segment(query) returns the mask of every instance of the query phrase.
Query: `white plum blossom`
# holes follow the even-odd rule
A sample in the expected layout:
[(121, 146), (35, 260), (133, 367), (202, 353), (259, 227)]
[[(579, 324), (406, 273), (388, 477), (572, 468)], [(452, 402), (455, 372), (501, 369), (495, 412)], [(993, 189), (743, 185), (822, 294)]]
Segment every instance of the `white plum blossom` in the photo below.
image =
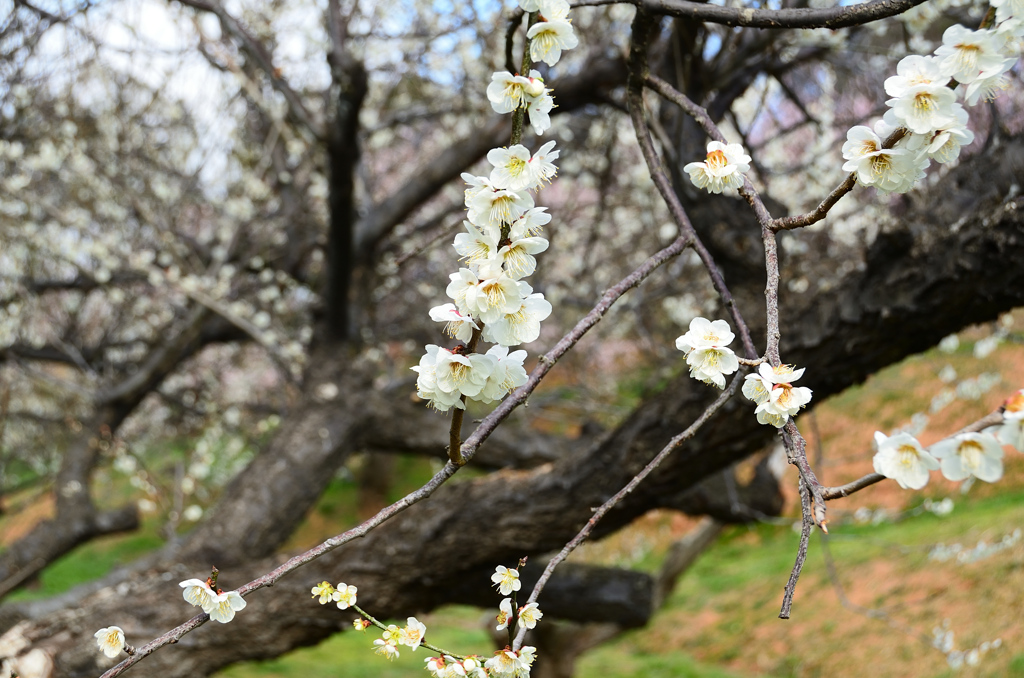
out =
[(497, 623), (496, 630), (499, 631), (504, 630), (507, 628), (513, 617), (513, 612), (511, 604), (511, 598), (506, 597), (501, 602), (499, 606), (499, 612), (496, 618)]
[(497, 189), (492, 187), (477, 192), (473, 197), (469, 207), (468, 219), (477, 224), (497, 225), (510, 224), (523, 215), (526, 211), (534, 206), (534, 200), (527, 191), (515, 191), (507, 189)]
[(539, 181), (536, 164), (531, 164), (531, 155), (529, 149), (519, 143), (507, 148), (499, 148), (491, 149), (487, 155), (487, 159), (494, 167), (489, 177), (492, 186), (499, 189), (508, 189), (516, 191), (533, 188)]
[(99, 630), (94, 634), (100, 651), (109, 658), (115, 658), (120, 654), (125, 645), (125, 638), (123, 630), (117, 626), (111, 626)]
[(780, 365), (775, 367), (763, 362), (759, 368), (758, 375), (747, 375), (743, 389), (744, 396), (758, 403), (755, 413), (760, 424), (772, 424), (781, 429), (786, 422), (811, 400), (812, 390), (805, 387), (795, 387), (791, 384), (803, 375), (804, 369), (796, 369), (789, 365)]
[(504, 265), (504, 270), (512, 279), (517, 280), (530, 275), (535, 271), (537, 262), (533, 255), (546, 251), (550, 242), (544, 238), (527, 236), (521, 229), (516, 228), (517, 221), (510, 230), (509, 238), (503, 246), (498, 250), (497, 255)]
[(555, 65), (560, 59), (562, 50), (568, 50), (574, 48), (579, 44), (568, 17), (569, 5), (565, 0), (548, 0), (543, 3), (543, 20), (536, 23), (527, 31), (527, 37), (531, 40), (530, 47), (531, 58), (535, 61), (542, 61), (551, 66)]
[(506, 596), (510, 595), (514, 591), (519, 591), (521, 587), (518, 570), (507, 568), (499, 564), (491, 577), (492, 582), (497, 586), (501, 595)]
[(208, 607), (204, 607), (204, 611), (209, 614), (210, 618), (221, 623), (229, 623), (234, 617), (236, 612), (245, 608), (247, 603), (237, 591), (229, 591), (217, 594)]
[(530, 603), (520, 608), (518, 615), (520, 623), (528, 629), (535, 628), (539, 620), (543, 617), (543, 613), (539, 609), (538, 603)]
[(552, 216), (546, 212), (546, 207), (541, 206), (529, 209), (512, 226), (513, 231), (524, 234), (528, 236), (535, 236), (542, 232), (544, 226), (550, 223)]
[(556, 176), (557, 172), (557, 168), (553, 161), (559, 158), (560, 152), (555, 149), (556, 141), (549, 141), (540, 147), (529, 160), (532, 169), (539, 182), (548, 182)]
[(473, 316), (473, 311), (467, 303), (467, 296), (480, 285), (480, 280), (476, 272), (468, 268), (460, 268), (457, 273), (450, 274), (450, 282), (446, 289), (446, 294), (454, 301), (456, 306), (463, 314)]
[(200, 607), (206, 610), (212, 603), (217, 594), (212, 590), (207, 581), (196, 579), (190, 579), (179, 583), (179, 586), (183, 588), (183, 596), (184, 600), (194, 606)]
[(430, 318), (436, 322), (445, 322), (444, 333), (453, 338), (464, 343), (468, 343), (472, 336), (473, 330), (480, 328), (471, 316), (462, 314), (453, 303), (432, 307), (429, 312)]
[(847, 161), (841, 168), (847, 172), (856, 172), (858, 181), (865, 185), (874, 186), (880, 190), (888, 192), (904, 192), (909, 189), (907, 175), (910, 168), (917, 165), (916, 156), (905, 148), (883, 148), (883, 141), (875, 131), (865, 126), (855, 126), (848, 131), (847, 140), (842, 148), (843, 156)]
[(435, 376), (438, 389), (448, 393), (456, 393), (472, 397), (479, 394), (494, 368), (495, 358), (482, 354), (465, 355), (442, 348), (438, 348), (435, 366)]
[(487, 324), (497, 322), (507, 314), (516, 312), (521, 308), (524, 296), (520, 290), (520, 283), (497, 266), (486, 270), (482, 268), (480, 272), (481, 279), (478, 284), (467, 288), (464, 297), (465, 309), (471, 314)]
[(468, 221), (462, 221), (467, 233), (460, 233), (455, 236), (453, 247), (469, 265), (475, 265), (496, 259), (499, 247), (498, 242), (500, 235), (500, 228), (487, 225), (479, 227)]
[(323, 581), (311, 589), (312, 597), (320, 599), (317, 601), (322, 605), (331, 602), (335, 589), (329, 582)]
[(916, 134), (926, 134), (956, 124), (956, 109), (960, 108), (954, 92), (944, 85), (936, 84), (922, 84), (908, 88), (902, 95), (886, 101), (896, 119), (904, 126)]
[(931, 446), (930, 453), (939, 460), (943, 475), (948, 479), (954, 481), (961, 481), (973, 476), (990, 483), (999, 480), (1003, 474), (1003, 449), (998, 440), (991, 434), (969, 432), (939, 442)]
[(941, 69), (937, 58), (917, 55), (910, 55), (900, 60), (897, 66), (897, 75), (887, 78), (884, 83), (884, 90), (892, 97), (902, 97), (909, 89), (922, 85), (934, 85), (945, 86), (949, 79), (949, 75), (944, 75)]
[(492, 80), (487, 89), (486, 94), (494, 111), (498, 113), (509, 113), (526, 104), (526, 88), (531, 84), (528, 78), (506, 72), (494, 72), (492, 76)]
[(743, 173), (749, 171), (751, 158), (745, 154), (740, 144), (726, 144), (716, 141), (710, 141), (707, 147), (707, 155), (705, 161), (688, 163), (683, 169), (690, 175), (691, 182), (699, 188), (706, 189), (711, 193), (722, 193), (725, 188), (740, 188), (743, 184)]
[(935, 50), (943, 74), (962, 84), (969, 84), (980, 78), (990, 77), (994, 73), (1002, 73), (1016, 62), (1016, 58), (1010, 60), (1001, 53), (1000, 40), (995, 31), (984, 29), (973, 31), (959, 24), (955, 24), (946, 29), (942, 38), (943, 44)]
[(936, 131), (922, 148), (923, 152), (930, 158), (940, 163), (945, 164), (951, 163), (958, 158), (961, 148), (973, 142), (975, 134), (967, 128), (968, 115), (962, 107), (957, 110), (956, 125)]
[(550, 117), (550, 113), (554, 106), (554, 101), (548, 90), (545, 89), (539, 96), (527, 99), (527, 111), (530, 123), (534, 131), (538, 136), (544, 134), (551, 126)]
[(332, 600), (337, 603), (337, 607), (343, 610), (355, 605), (357, 601), (357, 596), (358, 590), (356, 586), (352, 585), (347, 585), (343, 582), (338, 584), (332, 596)]
[(516, 308), (488, 321), (483, 330), (483, 339), (505, 346), (513, 346), (533, 342), (539, 337), (541, 321), (545, 320), (552, 312), (552, 306), (544, 297), (543, 293), (533, 293), (526, 283), (522, 283), (527, 293)]
[(439, 411), (445, 412), (453, 407), (464, 409), (460, 393), (446, 391), (438, 387), (436, 375), (436, 364), (438, 353), (441, 349), (436, 345), (427, 345), (425, 354), (421, 358), (419, 365), (409, 368), (418, 373), (417, 386), (417, 395), (422, 399), (428, 401), (429, 405)]
[(375, 649), (375, 653), (385, 657), (390, 660), (397, 658), (400, 654), (397, 648), (399, 641), (399, 629), (394, 625), (389, 625), (382, 638), (374, 640)]
[(876, 472), (888, 478), (896, 480), (900, 487), (906, 489), (920, 490), (928, 483), (930, 471), (939, 469), (939, 463), (931, 454), (924, 450), (918, 441), (908, 433), (901, 433), (888, 437), (877, 431), (874, 436), (874, 441), (877, 451), (873, 459), (873, 465)]
[(406, 626), (398, 632), (398, 642), (408, 647), (413, 651), (417, 650), (423, 640), (426, 630), (425, 625), (414, 617), (408, 617)]
[(720, 388), (725, 388), (724, 375), (731, 374), (738, 370), (739, 364), (735, 354), (727, 346), (735, 337), (726, 321), (722, 320), (711, 321), (698, 316), (691, 321), (688, 332), (676, 339), (676, 347), (686, 354), (687, 363), (690, 368), (690, 376), (706, 383), (713, 384)]
[(498, 401), (502, 399), (511, 391), (526, 383), (528, 378), (523, 363), (527, 355), (526, 351), (522, 350), (509, 353), (507, 346), (497, 345), (488, 349), (487, 354), (495, 359), (495, 366), (485, 385), (476, 399), (486, 403)]

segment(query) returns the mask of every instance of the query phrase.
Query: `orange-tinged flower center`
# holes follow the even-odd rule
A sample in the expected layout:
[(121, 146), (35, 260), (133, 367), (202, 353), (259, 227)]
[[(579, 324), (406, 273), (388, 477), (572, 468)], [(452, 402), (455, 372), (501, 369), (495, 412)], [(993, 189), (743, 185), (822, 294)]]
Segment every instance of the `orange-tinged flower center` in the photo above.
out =
[(1016, 393), (1007, 400), (1005, 407), (1006, 412), (1019, 412), (1024, 410), (1024, 389)]
[(706, 162), (709, 167), (718, 168), (725, 167), (728, 163), (727, 157), (722, 150), (718, 150), (707, 153), (707, 160)]

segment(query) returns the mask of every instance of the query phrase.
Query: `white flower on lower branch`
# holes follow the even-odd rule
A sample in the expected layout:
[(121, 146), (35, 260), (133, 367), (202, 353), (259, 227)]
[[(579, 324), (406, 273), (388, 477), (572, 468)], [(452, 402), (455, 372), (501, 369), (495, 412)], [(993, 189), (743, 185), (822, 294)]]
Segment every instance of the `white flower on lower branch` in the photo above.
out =
[(943, 474), (948, 480), (961, 481), (973, 476), (987, 482), (995, 482), (1003, 476), (1003, 449), (998, 440), (991, 434), (971, 432), (959, 435), (936, 443), (929, 449), (933, 456), (939, 460)]
[(100, 650), (105, 655), (110, 658), (114, 658), (118, 656), (125, 646), (125, 638), (123, 630), (117, 626), (111, 626), (99, 630), (94, 634)]
[(928, 483), (930, 471), (939, 469), (939, 463), (931, 454), (924, 450), (918, 441), (908, 433), (902, 433), (889, 437), (880, 432), (876, 432), (874, 437), (877, 451), (873, 459), (874, 468), (877, 473), (897, 481), (901, 488), (917, 490), (921, 489)]

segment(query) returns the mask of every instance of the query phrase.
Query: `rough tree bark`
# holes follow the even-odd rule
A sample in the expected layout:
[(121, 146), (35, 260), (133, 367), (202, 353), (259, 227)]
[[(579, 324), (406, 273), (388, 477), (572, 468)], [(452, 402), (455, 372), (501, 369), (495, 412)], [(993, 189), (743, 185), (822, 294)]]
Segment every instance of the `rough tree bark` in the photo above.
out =
[[(238, 660), (273, 656), (321, 640), (349, 623), (343, 612), (309, 602), (310, 583), (324, 579), (358, 584), (364, 606), (385, 618), (424, 611), (449, 601), (451, 590), (469, 577), (480, 577), (495, 564), (559, 548), (588, 519), (591, 509), (621, 487), (670, 437), (686, 426), (709, 401), (712, 391), (682, 375), (661, 392), (648, 398), (620, 427), (589, 448), (575, 450), (552, 463), (529, 471), (501, 471), (479, 479), (451, 483), (361, 540), (347, 545), (249, 598), (249, 607), (229, 625), (207, 624), (133, 669), (133, 676), (202, 676)], [(935, 344), (942, 337), (971, 323), (986, 321), (1024, 302), (1024, 268), (1014, 265), (1024, 253), (1024, 199), (1003, 199), (1024, 177), (1024, 140), (1004, 141), (984, 157), (965, 161), (881, 234), (867, 252), (864, 267), (849, 274), (830, 289), (805, 296), (783, 296), (783, 359), (808, 368), (804, 381), (815, 390), (816, 402), (864, 379), (882, 367)], [(167, 557), (109, 586), (63, 597), (61, 611), (43, 603), (2, 607), (6, 647), (33, 648), (53, 658), (59, 676), (94, 676), (100, 668), (91, 633), (113, 623), (123, 627), (131, 640), (139, 644), (190, 617), (191, 610), (181, 601), (176, 581), (204, 574), (213, 553), (235, 564), (223, 569), (222, 585), (234, 588), (280, 561), (275, 557), (237, 557), (255, 547), (244, 537), (288, 500), (295, 487), (273, 481), (276, 470), (254, 465), (236, 484), (267, 487), (250, 512), (214, 513), (217, 524), (204, 526), (185, 553), (200, 560)], [(707, 476), (762, 448), (776, 432), (755, 422), (750, 404), (737, 398), (604, 520), (598, 530), (605, 535), (650, 509), (665, 506)], [(286, 427), (273, 444), (278, 449), (310, 444), (310, 428), (298, 424)], [(347, 387), (352, 372), (338, 369), (339, 377)], [(242, 502), (235, 490), (227, 500)]]

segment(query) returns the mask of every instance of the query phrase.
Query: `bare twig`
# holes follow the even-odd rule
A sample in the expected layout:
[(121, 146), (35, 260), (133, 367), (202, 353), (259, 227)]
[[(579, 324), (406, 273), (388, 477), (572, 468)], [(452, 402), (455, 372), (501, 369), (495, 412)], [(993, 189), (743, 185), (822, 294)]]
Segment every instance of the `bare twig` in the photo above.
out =
[(802, 477), (799, 481), (799, 489), (802, 511), (802, 521), (800, 538), (796, 560), (785, 588), (783, 603), (779, 615), (780, 619), (789, 619), (796, 586), (806, 559), (809, 539), (814, 523), (812, 516), (811, 499)]
[[(694, 436), (699, 430), (735, 393), (739, 384), (743, 381), (744, 371), (741, 370), (732, 380), (728, 386), (718, 398), (706, 408), (702, 414), (685, 430), (671, 439), (645, 467), (638, 473), (621, 489), (598, 508), (580, 531), (548, 563), (543, 573), (536, 583), (526, 604), (534, 603), (553, 573), (554, 569), (569, 556), (569, 554), (585, 541), (599, 521), (617, 504), (630, 493), (664, 461), (666, 457), (684, 442)], [(512, 649), (518, 650), (525, 636), (525, 626), (516, 638)]]

